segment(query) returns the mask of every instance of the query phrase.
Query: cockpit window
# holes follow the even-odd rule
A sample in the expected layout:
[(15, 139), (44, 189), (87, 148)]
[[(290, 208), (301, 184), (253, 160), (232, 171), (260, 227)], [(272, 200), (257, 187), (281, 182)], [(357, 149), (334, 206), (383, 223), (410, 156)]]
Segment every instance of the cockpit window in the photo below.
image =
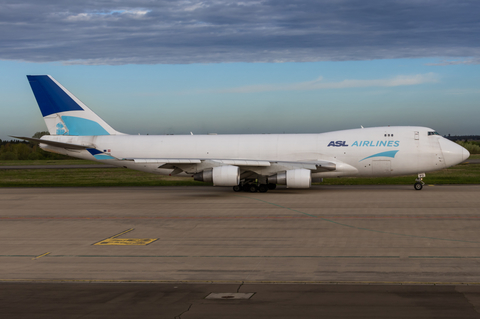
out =
[(438, 132), (434, 131), (429, 131), (428, 134), (428, 136), (435, 135), (440, 135)]

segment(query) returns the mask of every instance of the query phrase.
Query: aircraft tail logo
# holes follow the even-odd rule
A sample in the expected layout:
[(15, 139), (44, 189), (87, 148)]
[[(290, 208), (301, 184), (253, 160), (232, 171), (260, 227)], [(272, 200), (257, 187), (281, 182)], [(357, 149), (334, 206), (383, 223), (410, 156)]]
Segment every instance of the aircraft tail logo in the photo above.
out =
[(87, 106), (49, 75), (28, 75), (27, 77), (50, 134), (55, 135), (89, 136), (100, 135), (122, 135), (122, 133), (116, 131), (91, 110)]

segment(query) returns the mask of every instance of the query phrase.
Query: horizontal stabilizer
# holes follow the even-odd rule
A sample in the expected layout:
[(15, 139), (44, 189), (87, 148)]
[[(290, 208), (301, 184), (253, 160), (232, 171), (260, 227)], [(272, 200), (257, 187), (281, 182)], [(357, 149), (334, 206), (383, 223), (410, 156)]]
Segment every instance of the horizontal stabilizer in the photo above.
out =
[(87, 149), (93, 147), (91, 146), (87, 146), (75, 144), (65, 143), (47, 140), (25, 137), (11, 136), (11, 137), (29, 141), (32, 142), (44, 144), (56, 147), (64, 148), (69, 149)]

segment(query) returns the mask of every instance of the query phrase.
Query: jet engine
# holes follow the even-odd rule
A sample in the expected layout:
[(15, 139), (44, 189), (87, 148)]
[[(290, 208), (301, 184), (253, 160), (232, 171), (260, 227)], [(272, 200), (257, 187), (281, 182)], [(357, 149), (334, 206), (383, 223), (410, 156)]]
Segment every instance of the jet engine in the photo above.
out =
[(306, 169), (296, 169), (292, 170), (286, 170), (288, 171), (278, 173), (272, 176), (268, 177), (268, 183), (276, 184), (285, 185), (289, 188), (309, 188), (311, 185), (311, 171)]
[(240, 171), (239, 167), (226, 165), (227, 166), (221, 166), (208, 169), (194, 175), (194, 180), (198, 181), (209, 182), (213, 182), (214, 186), (235, 186), (239, 184), (240, 180)]

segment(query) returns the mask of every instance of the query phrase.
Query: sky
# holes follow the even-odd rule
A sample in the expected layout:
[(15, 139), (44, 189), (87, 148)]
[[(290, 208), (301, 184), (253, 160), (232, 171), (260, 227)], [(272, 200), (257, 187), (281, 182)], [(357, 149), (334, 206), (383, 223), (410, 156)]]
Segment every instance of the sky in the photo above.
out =
[(26, 74), (50, 74), (117, 130), (129, 134), (150, 134), (315, 133), (354, 128), (393, 125), (415, 125), (431, 127), (443, 135), (480, 134), (480, 34), (480, 1), (408, 0), (383, 0), (353, 1), (347, 0), (239, 1), (69, 0), (0, 0), (0, 139), (10, 139), (8, 135), (29, 136), (46, 128), (26, 78)]

